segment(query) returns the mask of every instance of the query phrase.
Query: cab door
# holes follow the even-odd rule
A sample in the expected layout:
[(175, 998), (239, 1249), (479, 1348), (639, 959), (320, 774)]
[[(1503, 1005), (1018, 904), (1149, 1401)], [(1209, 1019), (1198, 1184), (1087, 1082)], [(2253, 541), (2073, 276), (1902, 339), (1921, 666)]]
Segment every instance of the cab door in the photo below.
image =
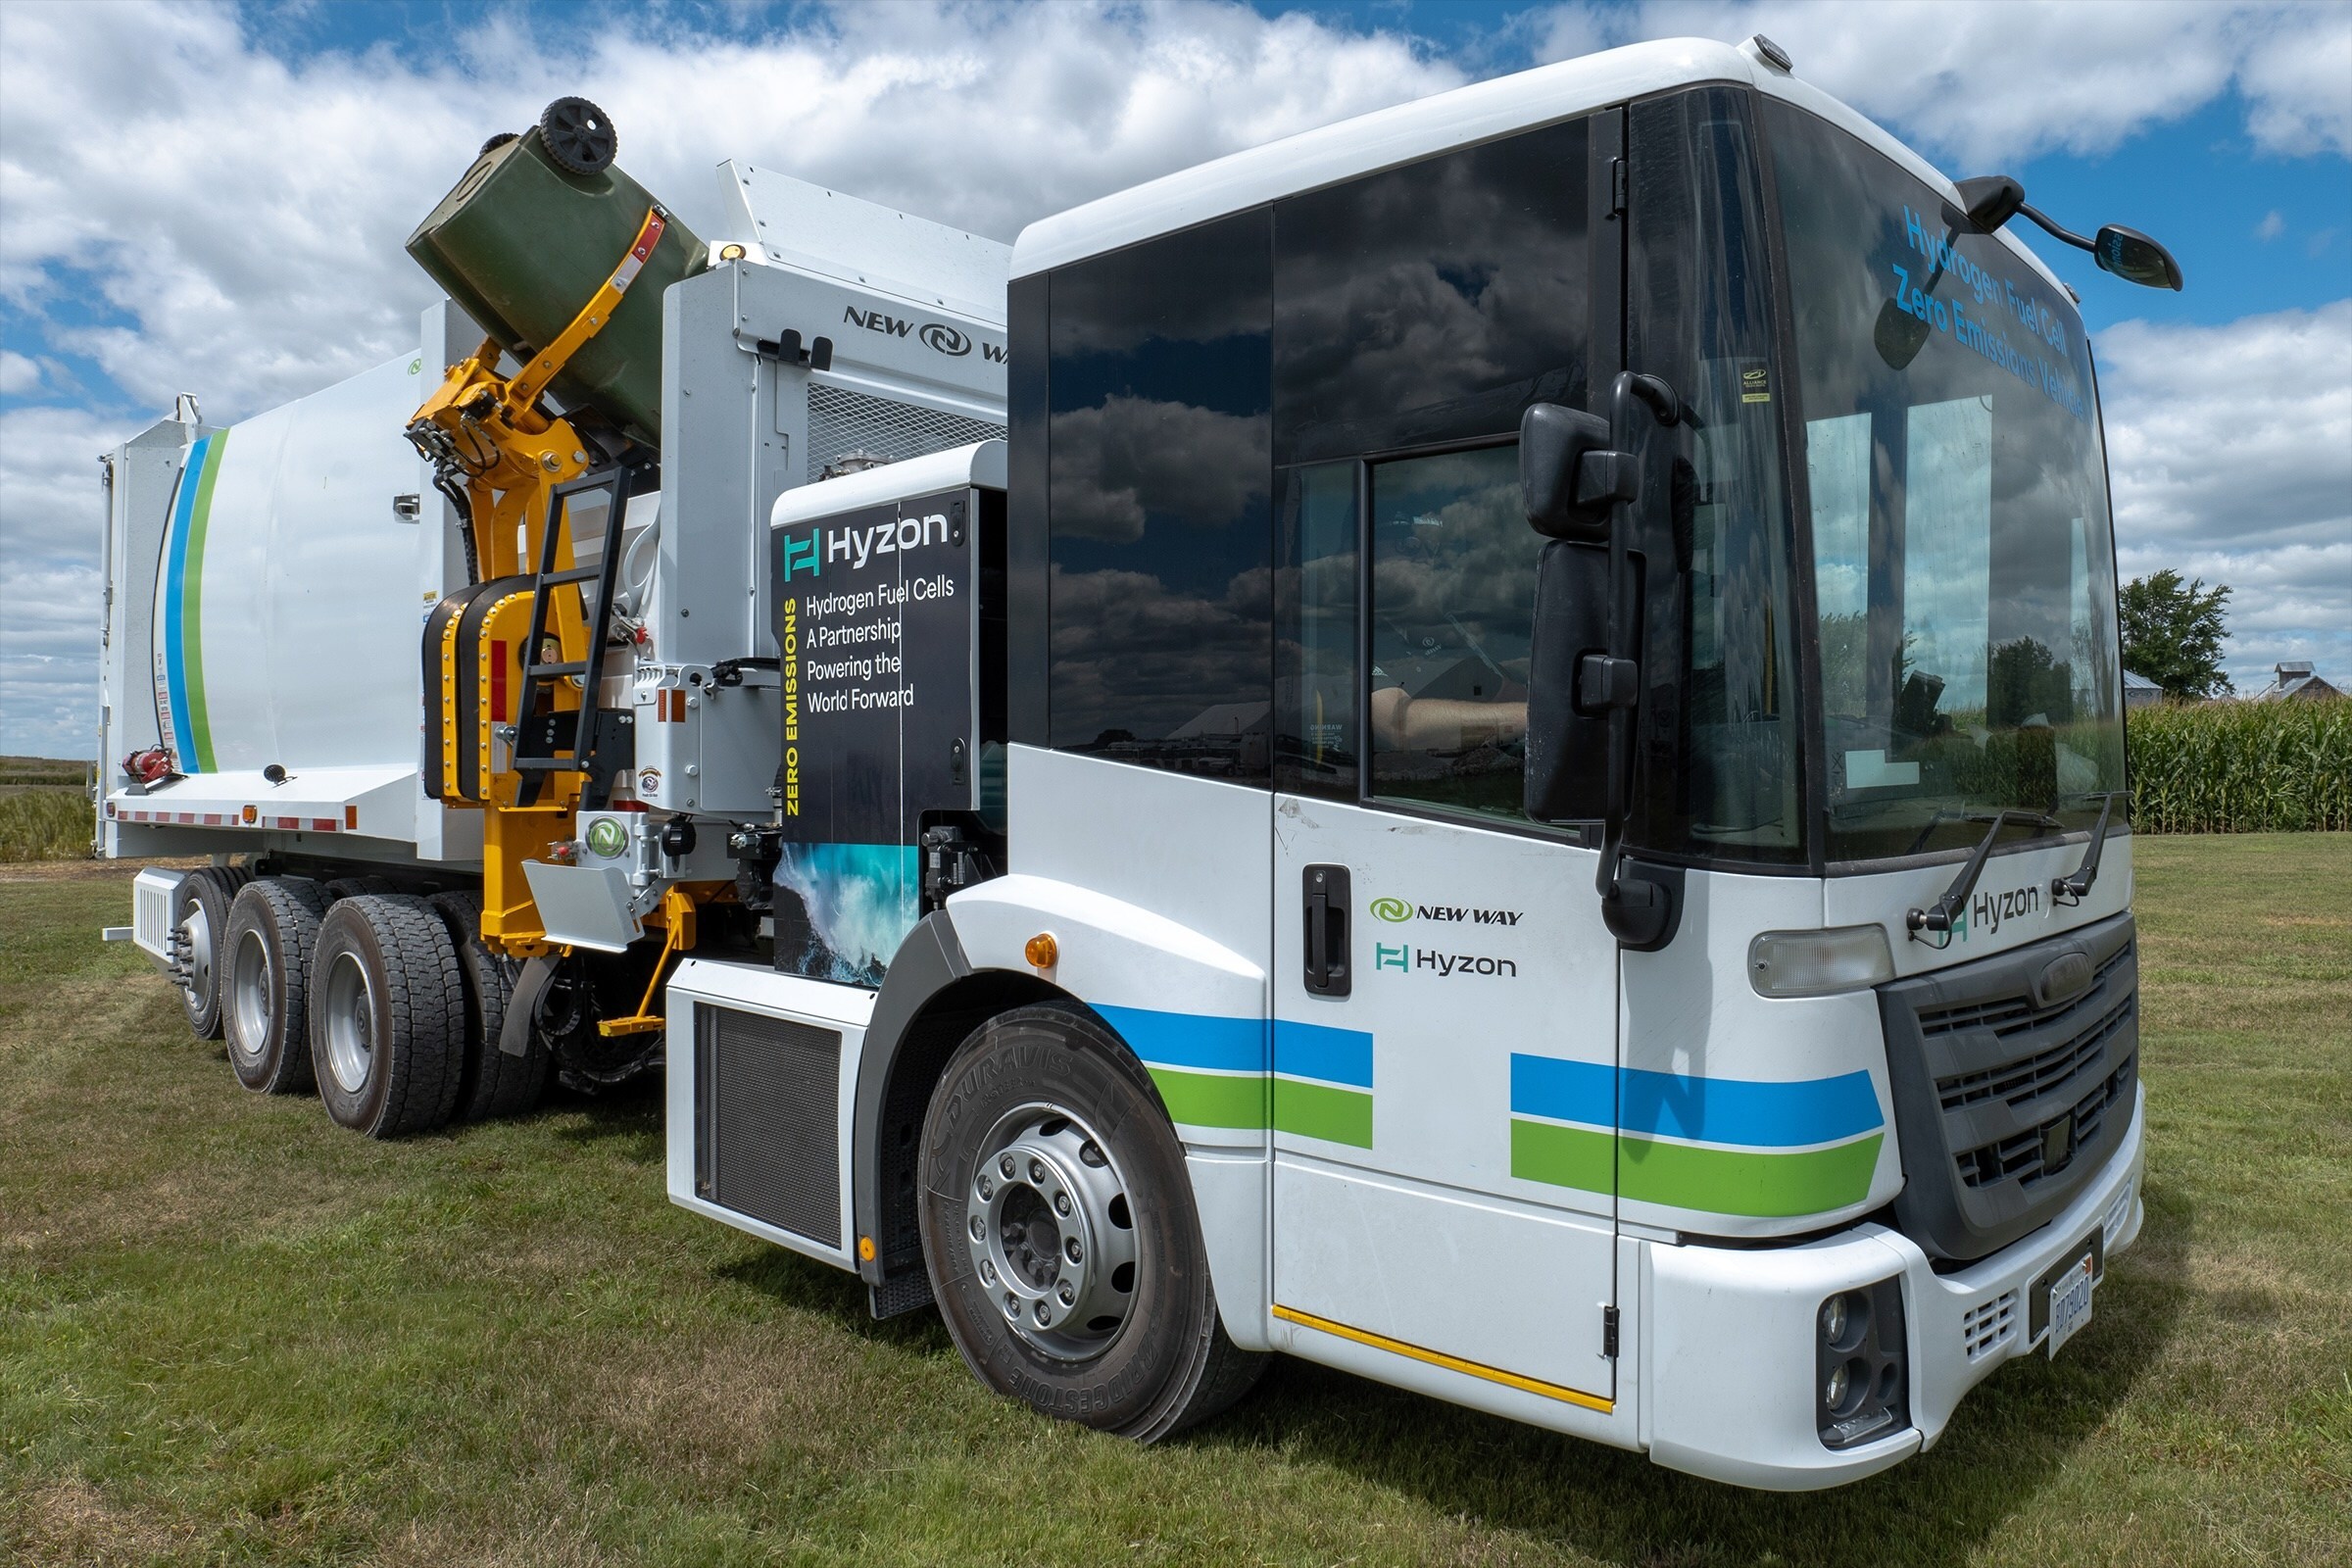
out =
[(1527, 624), (1536, 542), (1519, 514), (1515, 445), (1326, 469), (1298, 478), (1305, 530), (1368, 534), (1371, 559), (1369, 658), (1357, 682), (1365, 732), (1354, 802), (1311, 787), (1340, 754), (1338, 728), (1325, 721), (1322, 757), (1308, 736), (1298, 788), (1276, 794), (1273, 1055), (1274, 1315), (1297, 1328), (1436, 1353), (1585, 1404), (1614, 1396), (1603, 1310), (1613, 1304), (1617, 951), (1592, 895), (1595, 853), (1574, 832), (1531, 829), (1519, 812)]
[(1272, 1313), (1296, 1354), (1368, 1345), (1591, 1408), (1608, 1409), (1615, 1386), (1605, 1314), (1614, 1304), (1618, 958), (1593, 892), (1598, 828), (1530, 823), (1521, 808), (1537, 537), (1523, 517), (1516, 436), (1523, 408), (1540, 400), (1597, 410), (1621, 362), (1621, 224), (1615, 207), (1623, 115), (1612, 111), (1440, 157), (1277, 205), (1275, 216), (1276, 697), (1272, 1004)]

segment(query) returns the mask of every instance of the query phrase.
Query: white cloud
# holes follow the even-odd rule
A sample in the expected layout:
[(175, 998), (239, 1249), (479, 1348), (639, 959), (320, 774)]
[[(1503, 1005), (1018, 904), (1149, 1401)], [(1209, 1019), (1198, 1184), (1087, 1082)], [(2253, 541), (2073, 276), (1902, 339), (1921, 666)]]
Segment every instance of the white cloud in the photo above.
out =
[(2228, 665), (2239, 685), (2279, 658), (2314, 658), (2326, 671), (2352, 671), (2352, 299), (2308, 312), (2286, 311), (2213, 327), (2120, 323), (2096, 339), (2117, 525), (2119, 563), (2126, 578), (2167, 566), (2233, 587)]
[(38, 386), (42, 375), (41, 367), (32, 359), (11, 350), (0, 350), (0, 395), (19, 396), (28, 394)]
[(2285, 220), (2280, 210), (2273, 209), (2259, 222), (2253, 232), (2255, 238), (2266, 243), (2276, 239), (2285, 231)]
[(1884, 4), (1877, 0), (1648, 0), (1633, 10), (1565, 5), (1546, 18), (1540, 58), (1565, 58), (1604, 42), (1690, 35), (1735, 40), (1762, 31), (1790, 52), (1797, 74), (1899, 130), (1923, 150), (1988, 171), (2055, 149), (2086, 155), (2107, 152), (2148, 124), (2185, 116), (2234, 83), (2247, 101), (2247, 130), (2260, 148), (2278, 153), (2352, 152), (2352, 7), (2338, 4), (2149, 5), (2127, 0), (2012, 0), (2003, 4)]

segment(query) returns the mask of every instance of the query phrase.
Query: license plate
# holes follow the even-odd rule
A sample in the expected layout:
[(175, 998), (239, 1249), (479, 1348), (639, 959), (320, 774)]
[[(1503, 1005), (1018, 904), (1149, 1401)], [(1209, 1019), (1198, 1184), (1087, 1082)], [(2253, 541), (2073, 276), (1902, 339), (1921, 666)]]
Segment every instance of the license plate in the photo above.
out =
[(2049, 1287), (2048, 1322), (2049, 1329), (2046, 1352), (2051, 1358), (2092, 1316), (2094, 1257), (2087, 1251)]

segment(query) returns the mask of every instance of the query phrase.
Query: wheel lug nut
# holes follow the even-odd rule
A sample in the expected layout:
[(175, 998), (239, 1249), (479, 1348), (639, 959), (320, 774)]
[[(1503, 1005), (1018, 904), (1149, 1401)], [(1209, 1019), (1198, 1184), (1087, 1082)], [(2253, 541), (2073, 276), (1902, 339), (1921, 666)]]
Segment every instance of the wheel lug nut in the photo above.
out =
[(979, 1196), (984, 1201), (992, 1200), (994, 1195), (994, 1185), (985, 1173), (979, 1177), (977, 1189)]
[(1050, 1313), (1047, 1304), (1043, 1301), (1038, 1301), (1034, 1308), (1034, 1321), (1042, 1328), (1048, 1324)]
[(1019, 1314), (1019, 1303), (1017, 1298), (1008, 1292), (1004, 1297), (1004, 1307), (1009, 1317), (1017, 1318)]
[(1016, 1163), (1012, 1155), (1008, 1153), (1000, 1157), (999, 1168), (1004, 1178), (1009, 1181), (1016, 1177)]
[(968, 1230), (972, 1240), (976, 1243), (984, 1241), (985, 1237), (985, 1229), (983, 1219), (979, 1216), (975, 1215), (970, 1218)]
[(1075, 1237), (1065, 1239), (1064, 1251), (1067, 1258), (1073, 1265), (1082, 1261), (1083, 1254), (1079, 1240)]
[(1061, 1302), (1065, 1307), (1074, 1304), (1075, 1291), (1069, 1283), (1065, 1282), (1059, 1286), (1056, 1294)]
[(1057, 1214), (1067, 1217), (1072, 1211), (1071, 1200), (1066, 1193), (1055, 1193), (1054, 1200), (1054, 1206)]
[(1042, 1185), (1046, 1179), (1046, 1169), (1041, 1161), (1033, 1157), (1028, 1161), (1028, 1171), (1032, 1183)]
[(978, 1271), (984, 1283), (992, 1285), (996, 1282), (996, 1271), (991, 1261), (984, 1259), (980, 1262)]

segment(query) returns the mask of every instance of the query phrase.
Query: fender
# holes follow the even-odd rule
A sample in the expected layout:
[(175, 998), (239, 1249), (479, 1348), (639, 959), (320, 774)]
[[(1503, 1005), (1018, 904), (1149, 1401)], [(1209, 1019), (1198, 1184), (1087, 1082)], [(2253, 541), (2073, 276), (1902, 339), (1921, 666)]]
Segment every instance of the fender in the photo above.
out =
[[(850, 1155), (859, 1275), (868, 1285), (877, 1317), (912, 1309), (930, 1300), (914, 1211), (914, 1148), (928, 1095), (956, 1046), (990, 1015), (1039, 1002), (1062, 999), (1108, 1010), (1104, 1020), (1136, 1050), (1123, 1019), (1142, 1013), (1188, 1016), (1263, 1034), (1267, 988), (1263, 969), (1197, 932), (1134, 905), (1054, 879), (1012, 874), (965, 890), (917, 924), (889, 964), (859, 1054)], [(1263, 1129), (1186, 1128), (1178, 1133), (1189, 1149), (1204, 1143), (1257, 1154), (1266, 1147)], [(1027, 964), (1023, 945), (1041, 931), (1055, 936), (1058, 962), (1046, 971)]]

